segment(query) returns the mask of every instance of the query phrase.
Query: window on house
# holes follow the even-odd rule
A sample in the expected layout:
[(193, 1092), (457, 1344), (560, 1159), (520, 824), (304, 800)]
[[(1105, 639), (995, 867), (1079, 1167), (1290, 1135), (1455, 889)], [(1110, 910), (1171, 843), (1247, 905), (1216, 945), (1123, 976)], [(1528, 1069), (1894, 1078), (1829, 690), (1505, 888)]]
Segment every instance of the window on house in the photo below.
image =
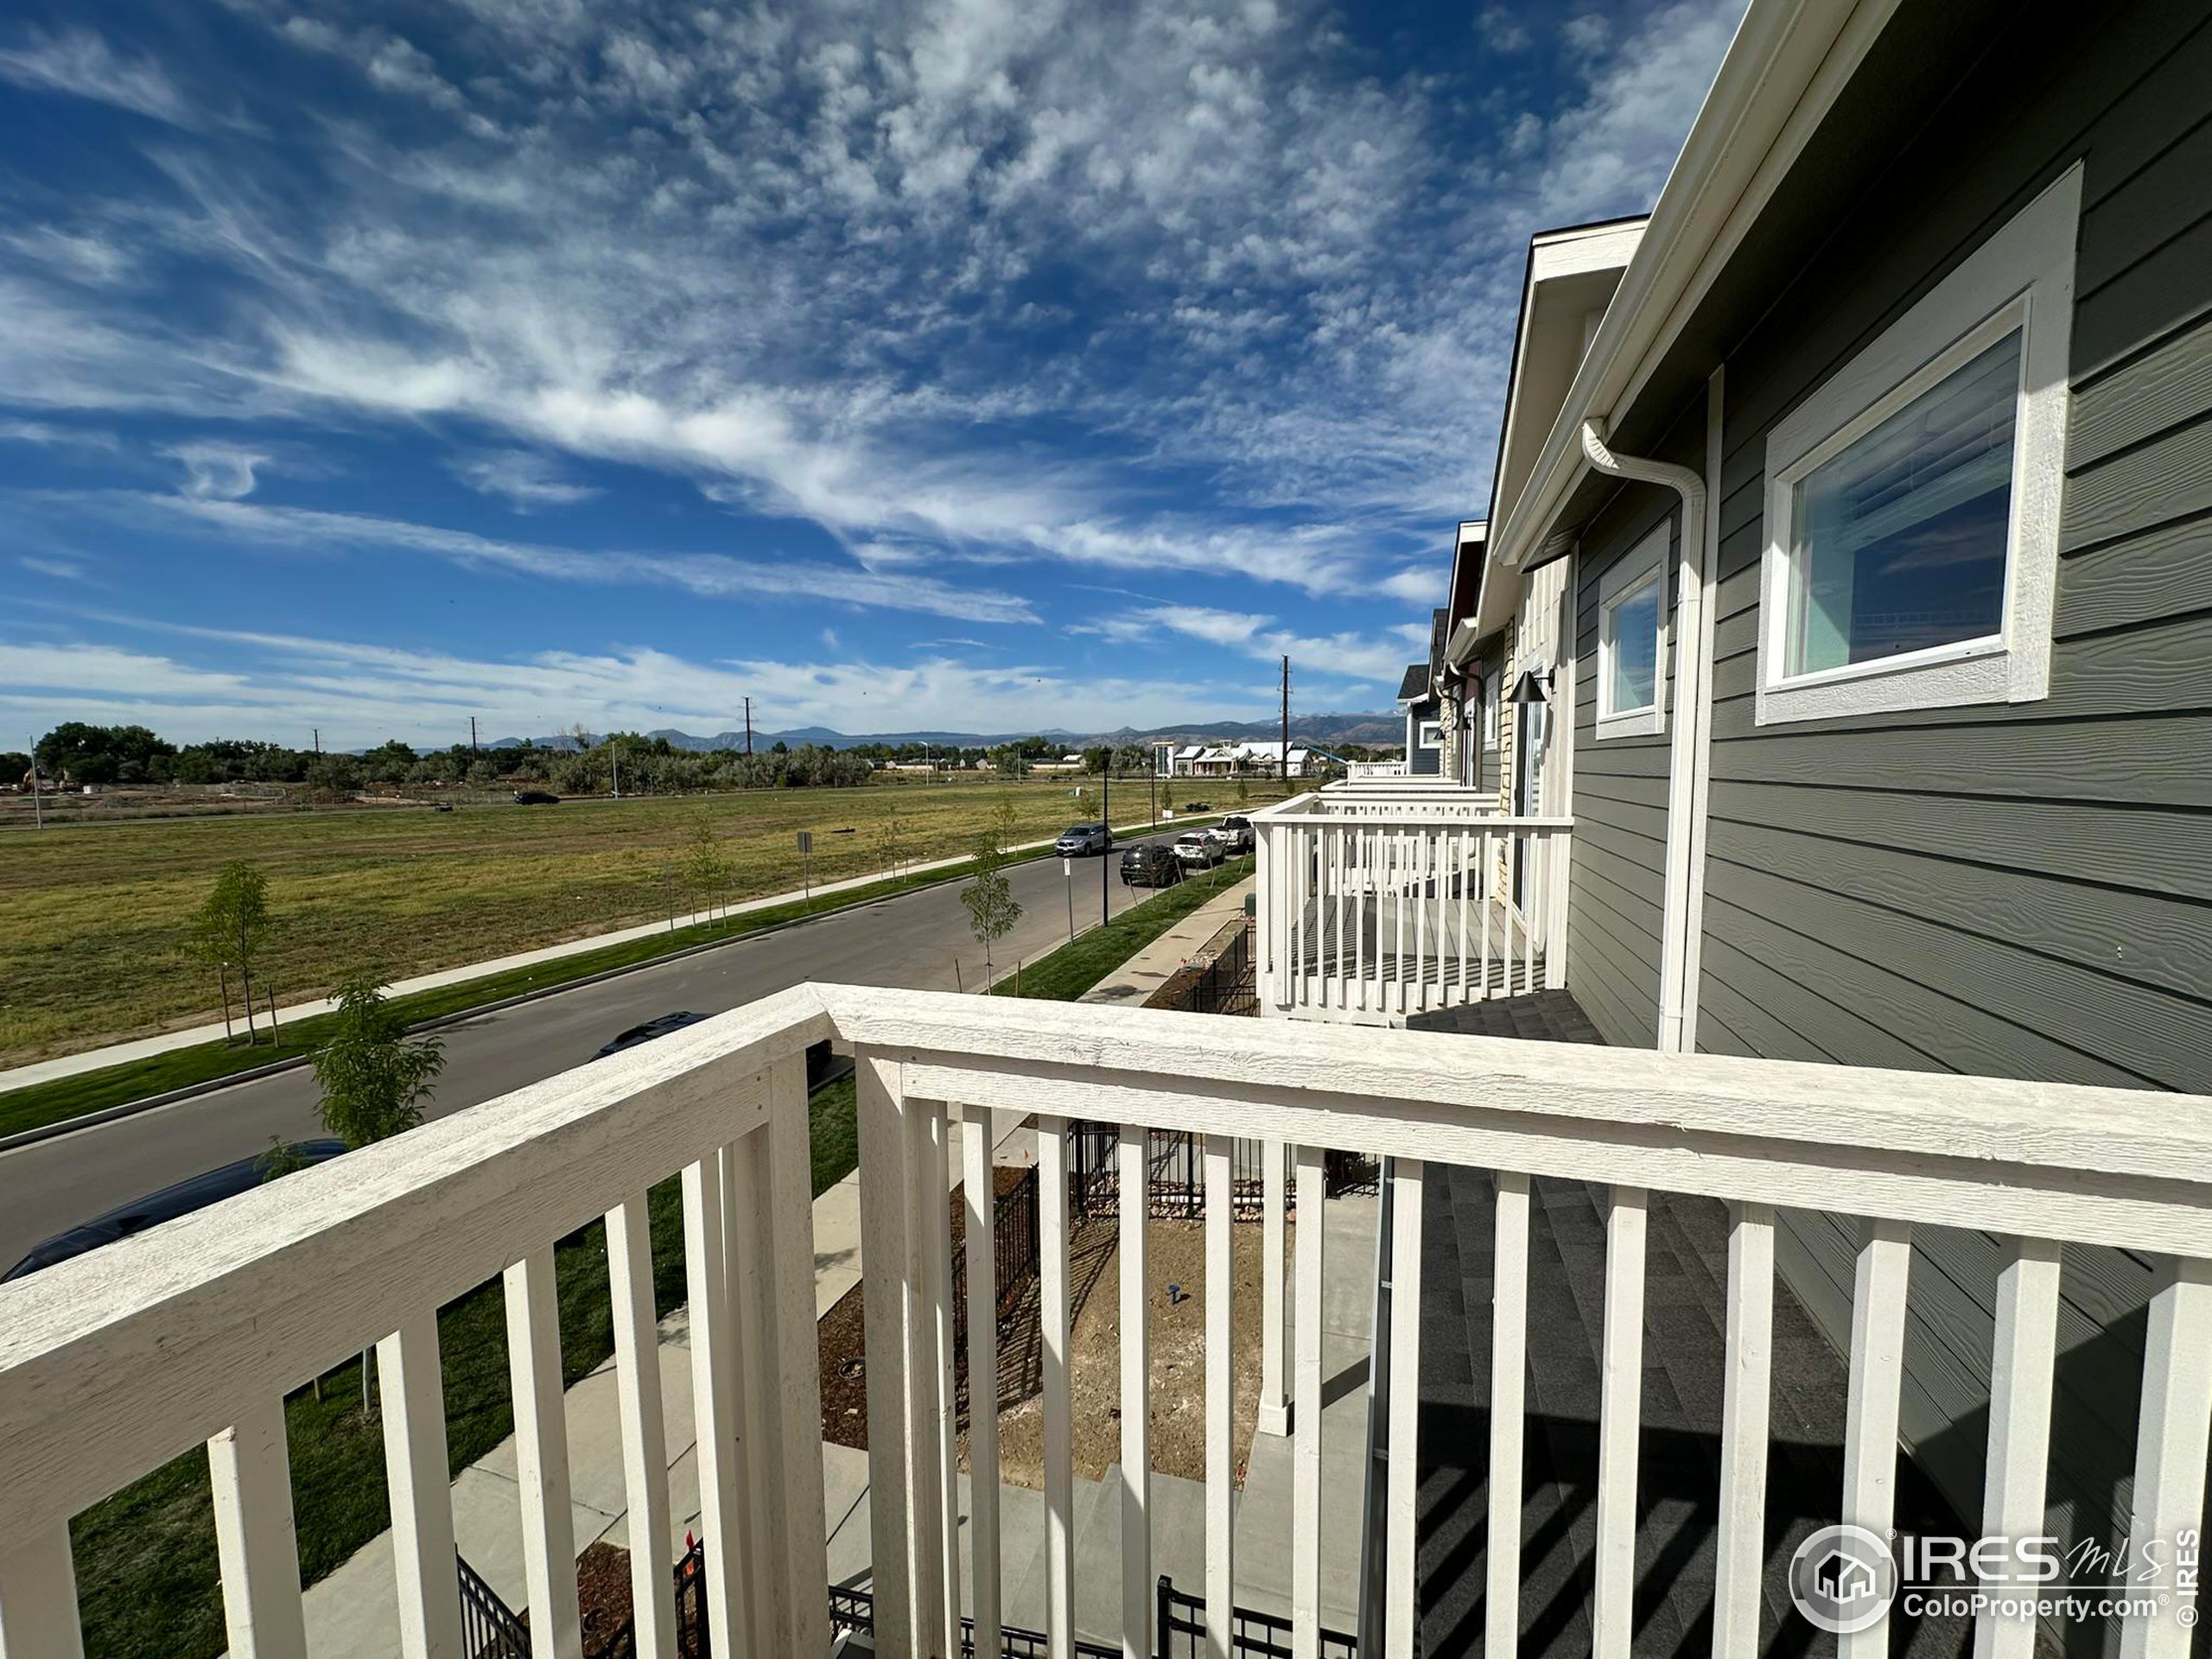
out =
[(1418, 745), (1424, 748), (1440, 748), (1442, 741), (1440, 724), (1438, 721), (1428, 720), (1419, 722), (1417, 735)]
[(1662, 729), (1661, 674), (1666, 623), (1665, 556), (1669, 540), (1669, 524), (1663, 522), (1602, 576), (1599, 585), (1597, 734), (1599, 739), (1655, 734)]
[(1495, 749), (1498, 743), (1499, 721), (1499, 677), (1493, 672), (1481, 677), (1478, 683), (1480, 702), (1480, 744), (1484, 750)]
[(1769, 435), (1767, 516), (1758, 723), (2037, 698), (2047, 694), (2079, 179), (2077, 168), (2029, 206)]

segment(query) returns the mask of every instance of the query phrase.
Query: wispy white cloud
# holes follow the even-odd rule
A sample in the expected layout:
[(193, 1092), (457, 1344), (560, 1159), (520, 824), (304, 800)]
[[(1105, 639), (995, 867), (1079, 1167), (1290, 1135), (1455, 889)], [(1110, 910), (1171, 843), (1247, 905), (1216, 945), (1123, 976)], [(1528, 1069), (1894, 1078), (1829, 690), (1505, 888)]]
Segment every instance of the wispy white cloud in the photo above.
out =
[(33, 573), (57, 580), (79, 582), (86, 580), (86, 570), (84, 565), (75, 561), (31, 555), (22, 555), (16, 560), (20, 567)]
[(427, 555), (474, 569), (503, 570), (556, 582), (601, 585), (642, 582), (709, 597), (776, 601), (817, 601), (862, 608), (919, 612), (984, 622), (1014, 623), (1037, 620), (1029, 601), (1012, 594), (952, 585), (919, 574), (878, 573), (816, 561), (751, 559), (726, 555), (590, 550), (494, 538), (462, 531), (382, 517), (267, 505), (217, 496), (106, 491), (81, 493), (22, 492), (15, 498), (29, 512), (59, 509), (71, 515), (285, 551), (307, 553), (396, 549)]
[(271, 457), (264, 451), (232, 442), (202, 440), (173, 446), (162, 452), (181, 463), (186, 471), (185, 493), (199, 499), (236, 500), (252, 494), (257, 484), (257, 469), (269, 462)]
[(529, 451), (507, 450), (456, 457), (450, 467), (458, 477), (480, 493), (504, 497), (518, 513), (576, 504), (601, 494), (596, 487), (575, 482), (543, 456)]
[[(468, 715), (500, 734), (539, 734), (573, 725), (725, 730), (750, 695), (757, 725), (829, 725), (859, 733), (936, 728), (981, 731), (1096, 727), (1104, 709), (1136, 724), (1167, 723), (1202, 706), (1225, 718), (1259, 718), (1267, 709), (1263, 689), (1213, 681), (1071, 681), (1041, 665), (985, 670), (938, 658), (904, 667), (868, 661), (753, 658), (699, 662), (646, 647), (491, 658), (295, 635), (172, 626), (114, 617), (110, 624), (182, 641), (173, 650), (79, 640), (0, 645), (0, 706), (16, 720), (144, 721), (175, 741), (274, 734), (293, 738), (302, 725), (321, 725), (327, 743), (355, 747), (395, 735), (420, 743), (445, 743), (467, 728)], [(230, 668), (206, 668), (186, 659), (190, 645), (219, 648)]]
[(11, 44), (0, 45), (0, 79), (31, 91), (66, 93), (97, 101), (179, 126), (193, 125), (193, 111), (158, 63), (149, 59), (120, 55), (95, 31), (79, 27), (55, 34), (31, 29)]
[[(1386, 681), (1395, 682), (1404, 659), (1404, 645), (1388, 639), (1351, 632), (1326, 635), (1303, 634), (1279, 626), (1273, 616), (1189, 605), (1155, 605), (1083, 626), (1080, 631), (1096, 633), (1112, 641), (1127, 642), (1149, 638), (1163, 630), (1264, 661), (1290, 657), (1294, 669), (1339, 675), (1372, 688)], [(1395, 630), (1402, 638), (1408, 629)]]

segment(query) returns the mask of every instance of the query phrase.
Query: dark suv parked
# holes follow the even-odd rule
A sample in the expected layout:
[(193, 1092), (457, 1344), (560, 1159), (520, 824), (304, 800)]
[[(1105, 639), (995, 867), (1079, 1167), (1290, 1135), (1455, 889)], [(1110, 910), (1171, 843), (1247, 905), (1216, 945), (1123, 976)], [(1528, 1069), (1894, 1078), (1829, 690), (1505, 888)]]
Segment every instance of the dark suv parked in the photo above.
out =
[(1125, 849), (1121, 861), (1121, 879), (1125, 886), (1163, 887), (1178, 884), (1184, 877), (1180, 861), (1165, 843), (1150, 841)]

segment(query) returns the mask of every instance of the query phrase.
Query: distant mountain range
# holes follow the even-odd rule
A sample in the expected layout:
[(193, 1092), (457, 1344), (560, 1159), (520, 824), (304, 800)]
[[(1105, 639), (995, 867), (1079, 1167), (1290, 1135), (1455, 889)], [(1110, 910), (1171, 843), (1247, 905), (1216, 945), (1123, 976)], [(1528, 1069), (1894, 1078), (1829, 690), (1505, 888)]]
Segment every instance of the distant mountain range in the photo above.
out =
[[(819, 726), (753, 734), (754, 749), (766, 751), (780, 741), (793, 748), (809, 745), (844, 749), (861, 745), (924, 743), (944, 747), (986, 747), (1039, 734), (1074, 749), (1105, 741), (1121, 745), (1160, 740), (1190, 742), (1273, 740), (1281, 734), (1278, 721), (1204, 722), (1141, 729), (1127, 727), (1107, 732), (1084, 734), (1060, 728), (988, 734), (934, 730), (853, 734)], [(1403, 723), (1399, 715), (1385, 712), (1299, 715), (1292, 721), (1292, 739), (1317, 743), (1389, 743), (1402, 741)], [(669, 728), (645, 734), (683, 750), (743, 749), (746, 737), (741, 729), (701, 735)], [(572, 734), (562, 734), (528, 740), (539, 747), (564, 748), (575, 744)], [(525, 740), (510, 736), (488, 746), (499, 748), (520, 747)]]

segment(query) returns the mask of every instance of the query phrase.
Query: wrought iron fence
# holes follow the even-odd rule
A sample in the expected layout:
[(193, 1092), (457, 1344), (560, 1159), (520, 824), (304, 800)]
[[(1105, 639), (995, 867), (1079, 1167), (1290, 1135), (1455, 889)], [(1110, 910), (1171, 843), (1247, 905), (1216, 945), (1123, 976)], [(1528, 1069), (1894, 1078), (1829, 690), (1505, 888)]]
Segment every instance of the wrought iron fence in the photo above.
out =
[(520, 1617), (507, 1607), (493, 1588), (456, 1552), (456, 1566), (460, 1591), (462, 1646), (465, 1659), (531, 1659), (528, 1631)]
[[(1033, 1166), (1024, 1171), (1020, 1180), (995, 1198), (993, 1234), (998, 1318), (1002, 1324), (1018, 1308), (1025, 1286), (1039, 1273), (1041, 1258), (1038, 1196), (1038, 1170)], [(950, 1305), (957, 1309), (966, 1307), (966, 1251), (957, 1247), (952, 1255)], [(956, 1320), (956, 1352), (965, 1352), (965, 1320)]]
[[(680, 1659), (712, 1659), (704, 1595), (704, 1540), (694, 1539), (673, 1568), (673, 1600), (676, 1617), (677, 1651)], [(590, 1659), (638, 1659), (634, 1611), (601, 1646), (587, 1649)], [(517, 1659), (527, 1659), (527, 1648), (517, 1649)]]
[[(1148, 1214), (1154, 1218), (1192, 1220), (1204, 1216), (1203, 1149), (1199, 1137), (1187, 1131), (1151, 1130), (1148, 1154)], [(1119, 1214), (1119, 1184), (1116, 1150), (1119, 1133), (1114, 1126), (1078, 1121), (1069, 1127), (1070, 1214), (1076, 1222)], [(1230, 1151), (1233, 1217), (1242, 1222), (1262, 1219), (1264, 1199), (1262, 1151), (1258, 1141), (1238, 1139)], [(1375, 1160), (1358, 1154), (1331, 1150), (1325, 1156), (1325, 1189), (1330, 1197), (1375, 1187), (1379, 1166)], [(1295, 1213), (1294, 1188), (1286, 1182), (1286, 1213)]]
[[(1196, 1659), (1206, 1652), (1205, 1600), (1175, 1589), (1171, 1578), (1164, 1574), (1158, 1579), (1156, 1618), (1158, 1659)], [(1231, 1611), (1231, 1653), (1254, 1659), (1292, 1659), (1292, 1622), (1286, 1618), (1236, 1606)], [(1320, 1659), (1357, 1659), (1358, 1646), (1356, 1637), (1324, 1628), (1319, 1632)]]
[(1239, 925), (1226, 947), (1212, 957), (1177, 1000), (1174, 1005), (1188, 1011), (1240, 1017), (1255, 1016), (1258, 1011), (1255, 970), (1252, 950), (1252, 931), (1249, 923)]

